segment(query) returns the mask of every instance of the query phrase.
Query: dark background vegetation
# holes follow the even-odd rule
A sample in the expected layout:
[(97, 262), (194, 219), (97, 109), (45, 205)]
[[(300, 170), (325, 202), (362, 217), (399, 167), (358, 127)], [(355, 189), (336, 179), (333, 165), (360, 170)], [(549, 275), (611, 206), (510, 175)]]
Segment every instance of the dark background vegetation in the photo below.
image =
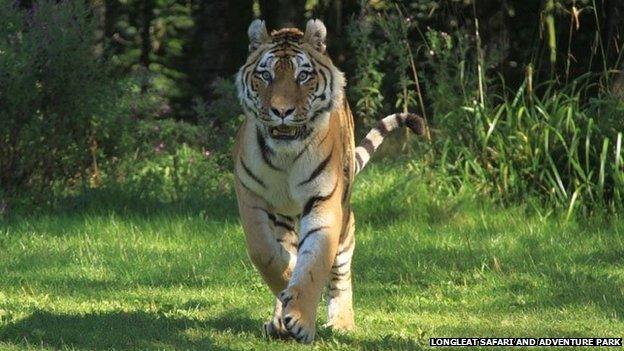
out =
[(375, 157), (379, 158), (357, 177), (352, 201), (357, 220), (357, 245), (353, 266), (357, 330), (345, 335), (320, 327), (326, 313), (322, 303), (315, 350), (427, 350), (428, 337), (620, 337), (624, 326), (624, 165), (622, 148), (624, 128), (624, 0), (407, 0), (403, 1), (253, 0), (116, 0), (30, 1), (0, 0), (0, 349), (179, 350), (299, 350), (294, 342), (262, 340), (261, 325), (271, 314), (274, 298), (247, 258), (234, 195), (230, 153), (236, 129), (242, 120), (232, 77), (247, 55), (246, 28), (254, 17), (264, 18), (271, 29), (290, 24), (303, 28), (307, 19), (319, 17), (327, 24), (329, 55), (348, 78), (347, 95), (356, 116), (358, 139), (385, 114), (407, 110), (423, 114), (431, 128), (431, 141), (396, 132)]
[(103, 188), (146, 199), (177, 202), (198, 194), (231, 191), (229, 153), (235, 131), (242, 118), (234, 93), (233, 76), (247, 55), (246, 29), (253, 18), (265, 18), (270, 30), (290, 25), (303, 28), (308, 18), (321, 18), (328, 27), (328, 50), (336, 65), (347, 73), (349, 97), (360, 133), (382, 116), (397, 110), (412, 110), (425, 116), (434, 134), (430, 143), (401, 136), (392, 152), (418, 159), (436, 174), (438, 185), (452, 192), (468, 187), (503, 203), (531, 199), (569, 212), (619, 209), (624, 195), (624, 172), (621, 152), (624, 117), (622, 61), (624, 2), (617, 0), (444, 0), (366, 1), (346, 0), (246, 1), (140, 0), (43, 1), (0, 0), (0, 215), (22, 206), (31, 210), (61, 204), (68, 199), (84, 199)]

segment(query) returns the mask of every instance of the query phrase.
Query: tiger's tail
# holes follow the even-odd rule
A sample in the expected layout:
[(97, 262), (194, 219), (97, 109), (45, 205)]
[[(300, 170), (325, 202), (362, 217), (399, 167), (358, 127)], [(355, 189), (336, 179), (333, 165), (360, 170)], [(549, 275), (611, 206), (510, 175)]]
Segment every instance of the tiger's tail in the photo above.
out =
[(401, 127), (406, 126), (418, 135), (424, 136), (429, 138), (428, 130), (424, 119), (417, 115), (412, 113), (396, 113), (388, 116), (380, 120), (375, 127), (370, 130), (366, 136), (355, 150), (356, 167), (355, 174), (358, 174), (367, 164), (373, 154), (382, 143), (387, 135), (392, 132)]

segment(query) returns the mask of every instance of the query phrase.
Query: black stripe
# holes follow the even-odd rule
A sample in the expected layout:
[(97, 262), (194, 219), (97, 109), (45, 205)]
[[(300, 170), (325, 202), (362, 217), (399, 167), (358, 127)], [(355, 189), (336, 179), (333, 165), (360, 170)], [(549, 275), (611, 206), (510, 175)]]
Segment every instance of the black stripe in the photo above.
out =
[(328, 103), (323, 107), (316, 111), (316, 113), (310, 118), (310, 122), (314, 122), (315, 120), (326, 112), (329, 112), (333, 107), (333, 100), (331, 99), (327, 99)]
[[(256, 59), (249, 63), (243, 66), (240, 70), (240, 72), (241, 72), (245, 71), (248, 67), (256, 63), (257, 59), (256, 57)], [(257, 55), (260, 57), (263, 55)]]
[(358, 169), (361, 171), (364, 164), (364, 162), (361, 156), (357, 151), (356, 154), (356, 160), (358, 164)]
[(274, 216), (272, 213), (267, 212), (267, 217), (273, 222), (277, 221), (276, 220), (275, 214)]
[[(290, 231), (294, 231), (294, 226), (293, 226), (289, 224), (278, 220), (276, 216), (273, 214), (262, 208), (255, 206), (257, 207), (252, 207), (252, 208), (260, 210), (266, 213), (269, 220), (276, 226), (278, 226), (286, 229)], [(283, 216), (288, 219), (289, 217)]]
[(309, 236), (310, 235), (318, 232), (329, 227), (325, 226), (321, 226), (316, 228), (315, 228), (308, 231), (299, 243), (299, 248), (302, 248), (304, 243)]
[(306, 203), (303, 209), (301, 216), (304, 217), (308, 215), (315, 206), (319, 203), (327, 200), (331, 198), (336, 190), (338, 183), (338, 179), (333, 189), (328, 195), (324, 196), (317, 195), (310, 198)]
[(249, 81), (249, 77), (251, 73), (251, 71), (249, 71), (245, 73), (244, 78), (242, 82), (244, 91), (245, 91), (245, 94), (248, 100), (253, 100), (253, 98), (251, 94), (251, 87), (248, 85), (252, 83), (250, 82)]
[(368, 154), (370, 158), (375, 151), (375, 148), (372, 141), (371, 141), (368, 137), (364, 139), (360, 146), (364, 148), (368, 153)]
[[(294, 162), (298, 160), (305, 152), (308, 148), (312, 142), (311, 140), (310, 142), (306, 144), (306, 145), (296, 156), (293, 161)], [(317, 146), (318, 146), (322, 145), (329, 135), (330, 133), (329, 127), (328, 130), (324, 137), (323, 138), (319, 143)]]
[[(317, 60), (313, 58), (310, 58), (319, 65), (326, 69), (329, 75), (329, 92), (331, 93), (333, 90), (333, 76), (332, 71), (329, 67)], [(332, 109), (333, 105), (333, 99), (328, 99), (329, 103), (318, 111), (317, 112), (310, 120), (310, 122), (313, 122), (319, 115)]]
[(291, 222), (295, 219), (293, 217), (280, 214), (277, 214), (282, 217), (288, 221), (292, 221)]
[(297, 133), (297, 139), (301, 140), (305, 140), (306, 139), (311, 135), (314, 130), (314, 128), (310, 127), (306, 127), (308, 128), (300, 128), (298, 132)]
[(241, 180), (239, 178), (239, 181), (244, 188), (249, 191), (255, 194), (255, 192)]
[(333, 272), (333, 271), (331, 272), (334, 277), (332, 280), (336, 279), (335, 280), (341, 279), (339, 278), (346, 275), (351, 271), (339, 272)]
[(387, 127), (383, 120), (380, 120), (376, 128), (380, 135), (385, 138), (388, 134), (390, 131)]
[(294, 227), (290, 225), (289, 224), (278, 220), (275, 215), (268, 213), (267, 212), (268, 217), (273, 223), (276, 226), (282, 227), (291, 231), (295, 230), (294, 229)]
[(338, 269), (343, 267), (347, 264), (348, 264), (350, 260), (347, 260), (347, 261), (339, 265), (334, 265), (332, 266), (332, 270), (334, 269)]
[(396, 114), (395, 117), (397, 121), (397, 124), (401, 127), (403, 127), (405, 124), (405, 120), (406, 122), (407, 117), (409, 117), (409, 114), (401, 113), (400, 114)]
[(277, 171), (283, 171), (271, 163), (270, 158), (274, 153), (274, 151), (268, 146), (264, 137), (259, 129), (260, 128), (256, 128), (256, 132), (258, 145), (261, 151), (261, 155), (263, 160), (267, 165), (270, 168)]
[(293, 161), (294, 162), (298, 160), (305, 152), (308, 148), (310, 146), (311, 142), (310, 142), (305, 145), (305, 146), (296, 156)]
[(244, 88), (248, 99), (248, 100), (252, 100), (253, 102), (253, 97), (251, 95), (251, 90), (247, 84), (246, 83)]
[(254, 174), (252, 172), (247, 166), (244, 162), (242, 158), (241, 157), (240, 161), (243, 168), (249, 177), (251, 178), (264, 188), (266, 188), (266, 184), (259, 178)]
[[(337, 257), (346, 252), (350, 250), (355, 240), (354, 239), (354, 235), (352, 235), (350, 241), (349, 239), (349, 243), (340, 250), (336, 256)], [(349, 230), (348, 228), (347, 230)]]
[(330, 79), (329, 78), (329, 83), (330, 91), (334, 90), (333, 89), (333, 76), (332, 71), (329, 67), (317, 60), (315, 60), (316, 63), (323, 67), (328, 71)]
[(323, 144), (328, 137), (330, 133), (330, 129), (328, 127), (328, 130), (324, 137), (323, 138), (319, 143), (318, 146), (319, 144), (319, 146)]
[(298, 184), (300, 186), (308, 183), (312, 181), (322, 173), (331, 159), (333, 154), (333, 147), (332, 145), (332, 149), (329, 154), (316, 168), (311, 174), (307, 180), (303, 181)]
[(347, 182), (344, 190), (343, 191), (341, 202), (343, 204), (347, 201), (349, 196), (349, 192), (350, 184)]
[(294, 229), (294, 227), (286, 223), (282, 222), (276, 220), (275, 222), (274, 220), (274, 225), (277, 226), (284, 228), (290, 231), (293, 231)]
[[(318, 70), (319, 74), (323, 77), (323, 88), (320, 90), (322, 94), (320, 94), (324, 96), (326, 94), (324, 94), (326, 90), (328, 82), (327, 77), (324, 71), (322, 70)], [(315, 91), (315, 96), (316, 94), (316, 89)], [(317, 86), (320, 87), (320, 84)]]
[(238, 175), (236, 175), (236, 177), (241, 185), (248, 191), (255, 195), (256, 196), (260, 197), (260, 195), (258, 194), (242, 181)]
[(288, 241), (283, 240), (285, 239), (279, 238), (275, 240), (280, 243), (284, 243), (284, 242), (294, 247), (294, 248), (298, 248), (298, 245), (299, 244)]
[(323, 93), (319, 95), (315, 95), (311, 102), (312, 103), (318, 99), (325, 100), (326, 98), (326, 97), (325, 93)]

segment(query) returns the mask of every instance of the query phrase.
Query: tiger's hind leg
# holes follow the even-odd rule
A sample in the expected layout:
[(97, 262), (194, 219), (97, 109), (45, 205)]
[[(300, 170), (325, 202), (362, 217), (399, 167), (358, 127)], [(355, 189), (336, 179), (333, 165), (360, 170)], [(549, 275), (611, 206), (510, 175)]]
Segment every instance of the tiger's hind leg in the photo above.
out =
[(335, 330), (346, 331), (353, 330), (355, 326), (352, 299), (352, 286), (351, 263), (355, 245), (355, 234), (354, 236), (355, 222), (352, 210), (349, 215), (349, 219), (345, 227), (339, 243), (338, 251), (330, 272), (330, 278), (328, 290), (328, 321), (326, 326), (330, 327)]

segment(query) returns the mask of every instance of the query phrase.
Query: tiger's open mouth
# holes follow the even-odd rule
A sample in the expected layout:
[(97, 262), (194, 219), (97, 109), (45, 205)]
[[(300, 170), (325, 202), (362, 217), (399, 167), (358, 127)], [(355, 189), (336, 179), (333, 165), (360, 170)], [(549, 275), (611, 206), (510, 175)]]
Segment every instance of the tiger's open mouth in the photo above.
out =
[(306, 130), (306, 126), (288, 126), (283, 124), (278, 126), (269, 128), (270, 136), (275, 139), (286, 140), (290, 140), (298, 138), (303, 135), (304, 135)]

